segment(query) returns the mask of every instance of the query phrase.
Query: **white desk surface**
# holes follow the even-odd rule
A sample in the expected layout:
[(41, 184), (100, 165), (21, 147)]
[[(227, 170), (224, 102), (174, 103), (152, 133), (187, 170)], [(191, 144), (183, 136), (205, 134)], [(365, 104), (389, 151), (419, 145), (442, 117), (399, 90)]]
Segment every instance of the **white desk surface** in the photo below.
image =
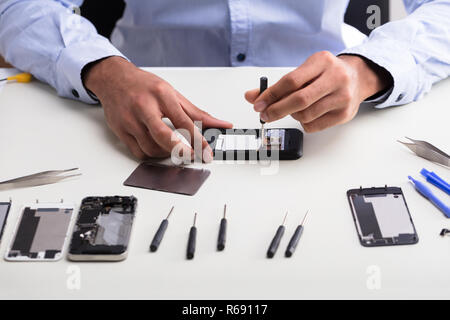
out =
[[(44, 170), (80, 167), (84, 175), (79, 179), (52, 185), (0, 192), (0, 200), (13, 199), (13, 205), (1, 246), (2, 258), (11, 239), (23, 204), (39, 199), (43, 201), (57, 201), (61, 198), (76, 204), (76, 211), (82, 198), (91, 195), (135, 195), (139, 202), (128, 259), (117, 263), (76, 263), (65, 260), (45, 263), (16, 263), (0, 260), (0, 298), (59, 298), (242, 299), (365, 298), (450, 298), (450, 238), (440, 238), (439, 231), (450, 224), (439, 211), (417, 193), (408, 182), (407, 175), (418, 176), (423, 166), (450, 181), (450, 170), (417, 157), (395, 140), (406, 136), (426, 140), (448, 152), (450, 148), (449, 120), (450, 80), (446, 80), (433, 87), (432, 91), (419, 102), (384, 110), (364, 109), (350, 123), (318, 133), (304, 135), (304, 157), (297, 161), (279, 163), (278, 174), (261, 176), (261, 166), (257, 164), (214, 164), (203, 165), (211, 171), (210, 177), (196, 195), (192, 197), (126, 187), (121, 184), (138, 164), (107, 128), (101, 108), (57, 97), (53, 89), (36, 81), (29, 84), (7, 84), (0, 95), (0, 180)], [(167, 80), (194, 103), (220, 118), (232, 121), (237, 128), (259, 128), (258, 116), (243, 98), (245, 89), (257, 87), (259, 76), (267, 75), (271, 84), (278, 79), (289, 69), (234, 68), (235, 69), (150, 69)], [(402, 187), (420, 239), (417, 245), (373, 248), (362, 247), (358, 240), (346, 195), (347, 189), (383, 185)], [(307, 209), (312, 211), (297, 251), (291, 259), (284, 258), (284, 250), (293, 231)], [(286, 210), (290, 211), (285, 235), (275, 258), (269, 261), (265, 256), (266, 250)], [(157, 253), (149, 253), (149, 244), (156, 230), (172, 205), (176, 206), (163, 242)], [(198, 246), (194, 261), (185, 260), (187, 238), (194, 211), (198, 211)], [(229, 230), (225, 252), (215, 251), (218, 228), (224, 203), (228, 204)], [(81, 284), (79, 290), (66, 285), (75, 270), (79, 270)], [(271, 125), (278, 127), (300, 127), (295, 120), (287, 118)], [(366, 283), (379, 273), (380, 288), (375, 289)], [(436, 191), (444, 200), (449, 198), (442, 192)]]

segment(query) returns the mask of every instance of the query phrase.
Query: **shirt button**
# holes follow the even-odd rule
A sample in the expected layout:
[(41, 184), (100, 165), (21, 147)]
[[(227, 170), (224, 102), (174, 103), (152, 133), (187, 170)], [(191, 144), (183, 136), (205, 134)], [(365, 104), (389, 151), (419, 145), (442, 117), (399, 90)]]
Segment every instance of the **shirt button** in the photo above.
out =
[(246, 55), (243, 53), (239, 53), (236, 57), (237, 61), (242, 62), (246, 59)]
[(404, 95), (403, 93), (401, 94), (397, 97), (396, 102), (398, 102), (403, 99)]
[(75, 96), (77, 98), (79, 98), (79, 93), (76, 91), (78, 90), (72, 89), (72, 91), (71, 91), (74, 97)]

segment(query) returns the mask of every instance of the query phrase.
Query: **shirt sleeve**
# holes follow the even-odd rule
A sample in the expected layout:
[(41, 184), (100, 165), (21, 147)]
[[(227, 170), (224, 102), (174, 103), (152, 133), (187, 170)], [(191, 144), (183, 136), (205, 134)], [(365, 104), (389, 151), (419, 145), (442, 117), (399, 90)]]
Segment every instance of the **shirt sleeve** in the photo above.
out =
[(405, 6), (409, 14), (406, 18), (388, 23), (373, 30), (368, 38), (360, 45), (345, 50), (339, 54), (351, 54), (360, 55), (386, 69), (391, 75), (394, 81), (393, 87), (384, 95), (376, 100), (376, 108), (405, 104), (422, 98), (431, 88), (432, 84), (446, 78), (450, 75), (450, 0), (404, 0)]
[(106, 38), (98, 34), (94, 26), (86, 19), (75, 13), (73, 7), (81, 4), (83, 0), (0, 0), (0, 53), (6, 60), (17, 68), (30, 73), (36, 78), (49, 84), (56, 89), (60, 96), (80, 100), (90, 104), (98, 102), (90, 96), (82, 83), (81, 72), (84, 66), (91, 62), (110, 56), (123, 56)]

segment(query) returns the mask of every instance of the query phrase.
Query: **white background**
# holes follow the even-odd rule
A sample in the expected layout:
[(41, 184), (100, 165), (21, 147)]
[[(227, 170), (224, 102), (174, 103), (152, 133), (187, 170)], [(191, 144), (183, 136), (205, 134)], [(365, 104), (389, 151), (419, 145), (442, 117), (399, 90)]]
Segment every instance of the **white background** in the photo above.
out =
[(390, 0), (390, 19), (391, 21), (400, 19), (406, 16), (407, 15), (403, 2), (403, 0)]

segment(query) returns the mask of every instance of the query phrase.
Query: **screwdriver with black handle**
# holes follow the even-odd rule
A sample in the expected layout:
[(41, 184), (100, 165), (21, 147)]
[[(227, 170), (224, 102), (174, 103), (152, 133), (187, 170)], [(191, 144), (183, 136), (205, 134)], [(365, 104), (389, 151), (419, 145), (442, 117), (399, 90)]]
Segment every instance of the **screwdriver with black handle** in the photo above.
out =
[(187, 259), (190, 260), (194, 258), (196, 243), (197, 229), (195, 225), (196, 223), (197, 213), (195, 213), (194, 217), (194, 221), (192, 227), (190, 228), (189, 239), (188, 237), (187, 255)]
[(291, 257), (295, 251), (304, 229), (304, 225), (309, 211), (309, 209), (305, 214), (303, 219), (300, 225), (298, 225), (293, 235), (290, 240), (286, 250), (285, 253), (285, 257)]
[[(260, 78), (260, 91), (259, 95), (260, 95), (267, 89), (268, 85), (268, 81), (267, 77), (264, 76)], [(261, 128), (261, 140), (264, 147), (266, 139), (265, 138), (265, 133), (264, 124), (267, 123), (260, 118)]]
[(158, 248), (163, 238), (165, 233), (168, 226), (168, 220), (171, 214), (174, 209), (174, 206), (173, 206), (170, 211), (166, 219), (163, 219), (156, 233), (155, 234), (150, 246), (150, 251), (153, 252), (157, 251)]
[(227, 226), (226, 211), (227, 207), (225, 203), (224, 207), (224, 211), (223, 218), (221, 219), (219, 231), (217, 246), (217, 250), (219, 251), (223, 251), (225, 247), (226, 239)]
[(281, 225), (278, 228), (275, 235), (270, 244), (269, 248), (267, 252), (267, 258), (273, 258), (279, 246), (281, 240), (284, 234), (285, 230), (285, 223), (288, 213), (287, 211), (286, 214)]

